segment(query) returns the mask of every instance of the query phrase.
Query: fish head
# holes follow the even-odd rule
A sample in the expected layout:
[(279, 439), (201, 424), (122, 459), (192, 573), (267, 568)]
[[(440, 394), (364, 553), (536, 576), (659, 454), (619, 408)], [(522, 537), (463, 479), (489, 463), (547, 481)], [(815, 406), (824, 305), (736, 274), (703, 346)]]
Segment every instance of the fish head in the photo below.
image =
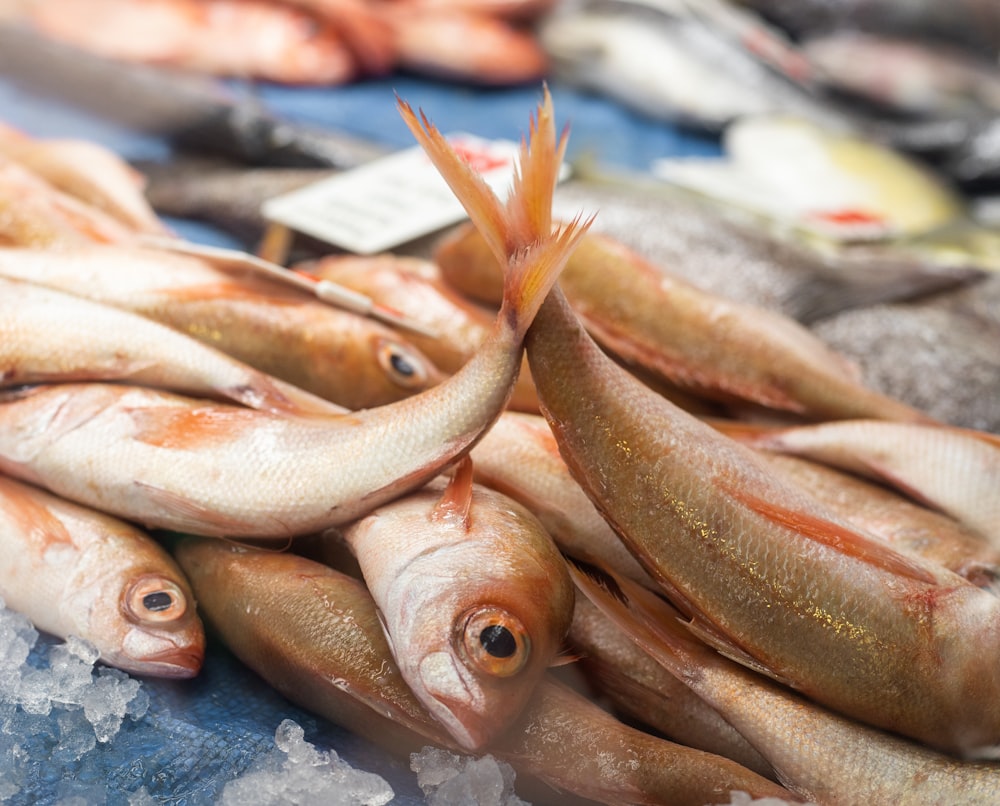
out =
[(156, 573), (138, 576), (123, 591), (119, 606), (126, 628), (121, 645), (120, 664), (137, 674), (173, 678), (187, 678), (195, 676), (201, 669), (205, 651), (205, 637), (202, 623), (196, 613), (194, 595), (182, 577), (172, 578)]
[(103, 662), (127, 672), (143, 676), (174, 678), (191, 678), (201, 670), (205, 651), (205, 637), (203, 625), (196, 611), (194, 596), (182, 573), (167, 556), (154, 551), (151, 563), (142, 559), (116, 567), (106, 563), (100, 576), (92, 574), (89, 583), (79, 584), (74, 592), (63, 604), (63, 608), (73, 611), (83, 626), (81, 630), (98, 649)]
[(574, 593), (565, 562), (548, 535), (530, 513), (510, 503), (490, 508), (473, 506), (469, 538), (421, 555), (410, 568), (420, 581), (383, 618), (393, 654), (412, 692), (465, 750), (476, 751), (485, 747), (517, 718), (544, 673), (562, 648), (572, 616)]

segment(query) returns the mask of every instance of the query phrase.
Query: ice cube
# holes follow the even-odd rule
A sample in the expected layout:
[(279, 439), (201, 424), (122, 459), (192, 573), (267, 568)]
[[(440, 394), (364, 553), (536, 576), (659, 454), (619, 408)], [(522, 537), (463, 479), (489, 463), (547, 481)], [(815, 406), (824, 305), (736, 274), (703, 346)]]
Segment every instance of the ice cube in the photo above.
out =
[(355, 769), (340, 758), (335, 751), (321, 752), (304, 739), (304, 730), (293, 721), (285, 719), (278, 727), (275, 734), (276, 749), (258, 759), (246, 773), (226, 784), (218, 802), (222, 806), (277, 806), (284, 803), (293, 806), (382, 806), (393, 799), (394, 793), (386, 781), (377, 775)]
[(430, 806), (520, 806), (528, 805), (514, 793), (515, 772), (511, 766), (488, 755), (480, 757), (460, 756), (438, 748), (425, 747), (422, 751), (411, 755), (411, 769), (417, 773), (418, 785), (424, 793)]

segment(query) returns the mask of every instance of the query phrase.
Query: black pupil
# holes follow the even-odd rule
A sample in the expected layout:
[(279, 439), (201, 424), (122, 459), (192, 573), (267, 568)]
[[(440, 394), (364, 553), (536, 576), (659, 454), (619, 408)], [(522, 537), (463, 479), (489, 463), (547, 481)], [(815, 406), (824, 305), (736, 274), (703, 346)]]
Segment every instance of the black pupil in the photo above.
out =
[(167, 610), (173, 605), (173, 598), (171, 594), (166, 592), (156, 592), (145, 595), (142, 600), (144, 608), (149, 611), (156, 612)]
[(516, 641), (510, 630), (500, 625), (491, 625), (482, 630), (480, 634), (480, 641), (485, 650), (493, 657), (504, 658), (512, 656), (516, 650)]
[(402, 354), (394, 352), (390, 358), (390, 363), (393, 369), (401, 375), (409, 377), (415, 374), (415, 369), (411, 362)]

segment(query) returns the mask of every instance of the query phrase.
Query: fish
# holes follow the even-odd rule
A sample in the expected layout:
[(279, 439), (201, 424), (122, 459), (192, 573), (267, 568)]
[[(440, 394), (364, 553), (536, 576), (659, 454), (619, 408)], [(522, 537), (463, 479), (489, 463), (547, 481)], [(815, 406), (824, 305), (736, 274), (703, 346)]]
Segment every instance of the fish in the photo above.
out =
[(655, 659), (717, 711), (766, 758), (789, 789), (812, 803), (861, 806), (876, 803), (920, 804), (977, 804), (995, 801), (1000, 794), (1000, 766), (994, 761), (970, 761), (957, 759), (883, 731), (872, 728), (829, 711), (792, 690), (736, 664), (698, 641), (685, 629), (683, 617), (666, 602), (645, 589), (590, 567), (570, 566), (576, 582), (591, 600)]
[(503, 413), (470, 452), (474, 477), (478, 483), (488, 486), (518, 501), (539, 519), (560, 549), (572, 555), (605, 565), (626, 576), (651, 586), (655, 585), (642, 567), (617, 537), (572, 476), (561, 456), (549, 424), (543, 416), (507, 410)]
[(581, 656), (578, 664), (598, 695), (611, 701), (616, 711), (653, 729), (680, 744), (724, 756), (765, 777), (773, 779), (775, 774), (771, 766), (740, 733), (682, 682), (672, 675), (623, 630), (584, 595), (577, 595), (569, 638), (570, 647)]
[[(979, 116), (1000, 110), (1000, 81), (997, 77), (994, 62), (981, 55), (953, 45), (860, 30), (840, 29), (811, 37), (802, 44), (802, 49), (809, 60), (821, 70), (828, 85), (893, 113), (938, 118)], [(877, 52), (879, 59), (871, 59)]]
[(0, 123), (0, 152), (47, 181), (51, 185), (112, 216), (123, 225), (135, 231), (157, 235), (169, 236), (169, 230), (154, 212), (144, 194), (145, 181), (142, 175), (112, 151), (95, 143), (78, 139), (36, 138)]
[(847, 521), (884, 539), (899, 549), (916, 553), (956, 573), (981, 587), (995, 585), (1000, 575), (1000, 549), (992, 545), (981, 535), (952, 518), (913, 502), (900, 494), (851, 474), (836, 470), (830, 466), (791, 455), (765, 451), (761, 454), (770, 469), (802, 487)]
[(905, 302), (879, 304), (826, 317), (811, 324), (812, 331), (829, 346), (858, 365), (863, 381), (872, 388), (901, 400), (950, 425), (1000, 434), (1000, 406), (995, 393), (1000, 381), (1000, 356), (994, 348), (1000, 336), (1000, 278), (992, 275), (959, 289)]
[(511, 498), (472, 482), (472, 463), (467, 457), (458, 463), (450, 480), (437, 482), (383, 505), (339, 532), (358, 560), (363, 577), (379, 610), (394, 659), (411, 690), (465, 751), (478, 751), (506, 730), (517, 717), (547, 668), (556, 662), (572, 618), (574, 592), (562, 556), (537, 518)]
[(90, 243), (126, 243), (132, 240), (133, 233), (110, 216), (58, 190), (31, 171), (0, 153), (0, 246), (19, 246), (41, 249), (73, 247)]
[(242, 164), (326, 169), (355, 167), (388, 152), (386, 147), (345, 132), (300, 124), (274, 115), (248, 93), (231, 92), (202, 76), (103, 57), (53, 39), (16, 20), (0, 19), (0, 70), (8, 81), (31, 96), (58, 102), (142, 134), (151, 135), (167, 142), (175, 149), (222, 156)]
[(785, 428), (762, 428), (757, 436), (746, 434), (749, 444), (768, 450), (801, 456), (882, 482), (927, 506), (945, 513), (974, 530), (995, 547), (1000, 547), (1000, 499), (996, 494), (1000, 478), (1000, 435), (952, 427), (881, 423), (865, 420)]
[[(439, 267), (430, 260), (414, 256), (385, 253), (371, 256), (330, 255), (293, 264), (293, 270), (331, 281), (366, 295), (380, 304), (424, 325), (434, 336), (410, 332), (407, 338), (443, 372), (453, 373), (465, 364), (486, 335), (496, 313), (494, 309), (475, 304), (458, 294), (443, 280)], [(527, 364), (524, 360), (507, 409), (537, 413), (538, 405)]]
[(167, 161), (148, 161), (132, 163), (147, 179), (145, 195), (149, 203), (160, 215), (204, 221), (232, 235), (249, 248), (256, 246), (264, 236), (269, 224), (260, 209), (266, 200), (333, 176), (338, 172), (331, 168), (246, 166), (233, 161), (192, 154), (177, 154)]
[(191, 678), (199, 673), (204, 659), (205, 637), (190, 587), (171, 556), (146, 533), (132, 525), (104, 514), (66, 501), (34, 487), (0, 475), (0, 538), (5, 558), (0, 574), (0, 594), (7, 606), (25, 615), (36, 627), (64, 640), (73, 634), (90, 642), (99, 652), (102, 662), (142, 677)]
[(291, 416), (325, 416), (344, 413), (342, 408), (261, 373), (194, 339), (139, 315), (24, 281), (0, 278), (0, 387), (51, 382), (93, 380), (124, 381), (195, 395), (221, 398), (253, 408)]
[(716, 133), (738, 118), (778, 111), (793, 112), (825, 121), (840, 121), (840, 113), (802, 87), (773, 70), (715, 26), (709, 25), (683, 2), (598, 2), (582, 0), (562, 3), (538, 21), (538, 37), (551, 60), (554, 77), (567, 84), (604, 95), (649, 118)]
[[(503, 410), (521, 364), (524, 333), (585, 228), (585, 223), (521, 241), (515, 228), (509, 234), (520, 255), (508, 265), (507, 292), (491, 334), (464, 368), (436, 386), (396, 403), (316, 420), (284, 418), (130, 386), (90, 384), (32, 387), (0, 405), (0, 466), (65, 495), (142, 523), (201, 535), (240, 537), (284, 537), (306, 534), (348, 522), (409, 490), (416, 489), (470, 449)], [(492, 237), (509, 235), (501, 229), (514, 222), (526, 236), (539, 232), (530, 224), (538, 194), (547, 199), (555, 182), (562, 150), (556, 147), (551, 96), (545, 95), (532, 126), (535, 135), (523, 143), (519, 174), (505, 208), (425, 117), (423, 129), (410, 108), (401, 103), (402, 114), (436, 165), (474, 210), (488, 210), (498, 218)]]
[(398, 401), (438, 384), (445, 375), (402, 334), (367, 317), (318, 302), (313, 296), (233, 263), (139, 247), (123, 249), (78, 249), (53, 255), (30, 249), (0, 249), (0, 276), (26, 280), (131, 311), (171, 327), (264, 372), (343, 407), (354, 410)]
[[(970, 265), (942, 264), (921, 254), (916, 245), (905, 253), (883, 244), (834, 248), (826, 242), (821, 250), (812, 242), (787, 231), (779, 232), (760, 217), (668, 184), (618, 171), (598, 170), (584, 161), (574, 165), (574, 177), (558, 187), (554, 202), (557, 216), (582, 208), (601, 211), (591, 230), (619, 241), (653, 264), (676, 274), (708, 292), (773, 310), (807, 324), (845, 310), (914, 297), (978, 280), (984, 274)], [(468, 265), (461, 274), (443, 263), (447, 281), (464, 294), (485, 303), (496, 299), (498, 285), (495, 270)], [(449, 233), (437, 239), (435, 248), (444, 250), (449, 241)]]
[(727, 655), (794, 687), (826, 707), (950, 752), (976, 752), (1000, 739), (1000, 710), (993, 709), (1000, 677), (988, 648), (998, 641), (1000, 599), (953, 573), (892, 547), (843, 521), (806, 494), (773, 478), (749, 449), (688, 414), (647, 388), (609, 360), (585, 331), (557, 286), (540, 309), (525, 342), (542, 408), (569, 468), (596, 506), (702, 638)]
[[(26, 23), (46, 36), (85, 51), (113, 59), (176, 68), (214, 75), (297, 84), (332, 85), (351, 81), (358, 73), (354, 58), (335, 27), (297, 9), (260, 0), (147, 0), (142, 5), (120, 0), (85, 0), (69, 2), (56, 1), (34, 5), (28, 12)], [(105, 23), (97, 30), (88, 22), (100, 17)]]
[[(173, 549), (178, 562), (188, 575), (207, 621), (236, 655), (291, 701), (397, 753), (407, 754), (429, 743), (439, 747), (458, 749), (449, 734), (427, 711), (404, 682), (384, 636), (375, 603), (362, 582), (304, 557), (189, 537)], [(756, 796), (794, 797), (790, 792), (729, 760), (666, 741), (627, 726), (563, 684), (546, 675), (513, 726), (485, 749), (516, 767), (519, 785), (530, 776), (542, 781), (538, 802), (552, 802), (567, 793), (604, 803), (683, 804), (729, 803), (732, 789)]]
[(738, 0), (740, 5), (756, 12), (797, 38), (805, 38), (841, 29), (846, 29), (949, 42), (987, 53), (994, 53), (1000, 44), (1000, 14), (995, 4), (987, 0), (959, 0), (945, 8), (933, 0), (807, 0)]
[(357, 75), (362, 76), (377, 76), (389, 73), (396, 67), (398, 57), (391, 29), (387, 21), (385, 10), (376, 4), (367, 3), (362, 0), (290, 0), (289, 5), (296, 6), (317, 20), (327, 24), (341, 37), (347, 49), (357, 63)]
[[(725, 402), (742, 401), (810, 419), (841, 419), (866, 410), (875, 418), (919, 421), (930, 418), (913, 408), (868, 389), (857, 381), (854, 369), (803, 326), (788, 317), (704, 291), (648, 261), (613, 238), (590, 232), (580, 243), (560, 277), (560, 286), (588, 330), (609, 352), (694, 395)], [(434, 257), (447, 278), (471, 267), (497, 264), (497, 259), (479, 233), (470, 224), (453, 231), (440, 242)]]
[(486, 87), (520, 85), (542, 80), (548, 73), (549, 61), (533, 31), (520, 28), (494, 16), (457, 9), (438, 9), (402, 2), (393, 4), (385, 17), (392, 31), (398, 68), (426, 77)]

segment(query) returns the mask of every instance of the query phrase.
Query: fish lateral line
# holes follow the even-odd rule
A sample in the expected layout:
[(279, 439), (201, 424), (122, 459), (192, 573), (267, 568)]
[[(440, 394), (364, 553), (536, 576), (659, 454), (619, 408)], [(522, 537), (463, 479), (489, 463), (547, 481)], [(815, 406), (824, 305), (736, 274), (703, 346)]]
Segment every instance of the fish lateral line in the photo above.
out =
[(722, 490), (735, 500), (772, 522), (792, 530), (805, 537), (834, 549), (847, 556), (855, 558), (888, 572), (918, 582), (931, 585), (937, 584), (937, 579), (929, 570), (871, 536), (816, 515), (787, 507), (725, 484), (721, 484)]

